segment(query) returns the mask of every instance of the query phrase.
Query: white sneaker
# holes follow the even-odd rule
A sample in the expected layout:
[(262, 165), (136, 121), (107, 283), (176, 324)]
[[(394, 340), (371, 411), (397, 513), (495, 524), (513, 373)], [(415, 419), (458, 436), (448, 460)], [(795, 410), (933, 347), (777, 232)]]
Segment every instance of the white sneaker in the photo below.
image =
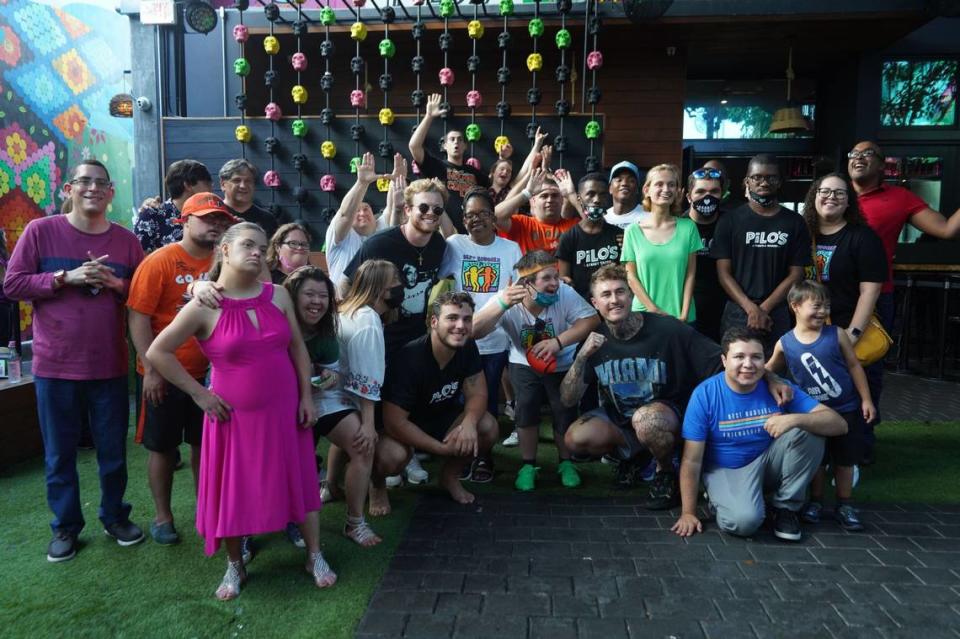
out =
[(395, 488), (401, 486), (403, 482), (402, 475), (395, 475), (393, 476), (387, 476), (385, 479), (385, 484), (386, 488)]
[(515, 409), (514, 402), (510, 401), (505, 402), (503, 413), (503, 415), (511, 420), (515, 420)]
[(517, 430), (513, 430), (509, 436), (502, 441), (502, 446), (507, 447), (515, 447), (519, 445), (519, 436)]
[(411, 484), (417, 485), (425, 482), (428, 480), (429, 476), (427, 471), (423, 469), (418, 458), (414, 455), (405, 467), (404, 472), (407, 481)]

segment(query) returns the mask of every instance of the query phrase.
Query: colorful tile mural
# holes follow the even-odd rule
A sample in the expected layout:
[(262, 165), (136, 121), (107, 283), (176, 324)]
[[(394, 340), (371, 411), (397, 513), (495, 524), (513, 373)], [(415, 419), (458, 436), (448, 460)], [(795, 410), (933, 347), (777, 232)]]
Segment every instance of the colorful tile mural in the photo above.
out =
[[(62, 202), (62, 188), (68, 167), (84, 158), (94, 157), (106, 163), (116, 184), (116, 194), (109, 214), (112, 220), (129, 225), (133, 215), (132, 198), (133, 132), (132, 121), (110, 117), (108, 110), (109, 97), (125, 90), (123, 70), (130, 67), (129, 19), (117, 13), (111, 0), (64, 1), (52, 0), (0, 0), (0, 226), (5, 231), (7, 248), (11, 251), (29, 220), (58, 213)], [(22, 305), (21, 328), (28, 337), (31, 319), (28, 305)]]

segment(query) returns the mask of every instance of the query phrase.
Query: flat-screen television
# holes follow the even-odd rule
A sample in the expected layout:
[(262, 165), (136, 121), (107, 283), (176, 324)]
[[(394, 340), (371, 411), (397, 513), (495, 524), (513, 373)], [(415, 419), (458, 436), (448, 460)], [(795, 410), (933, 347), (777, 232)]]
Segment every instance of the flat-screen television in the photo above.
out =
[(881, 82), (881, 125), (885, 127), (951, 127), (956, 125), (957, 81), (958, 63), (957, 59), (919, 59), (915, 60), (888, 60), (883, 62)]

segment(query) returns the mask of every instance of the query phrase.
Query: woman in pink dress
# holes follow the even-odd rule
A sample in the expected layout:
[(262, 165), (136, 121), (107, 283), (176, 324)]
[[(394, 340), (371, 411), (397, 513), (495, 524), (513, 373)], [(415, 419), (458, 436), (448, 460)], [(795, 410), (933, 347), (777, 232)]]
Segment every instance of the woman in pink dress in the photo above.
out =
[[(316, 415), (311, 395), (309, 357), (303, 342), (290, 296), (284, 288), (259, 281), (268, 241), (259, 225), (245, 222), (232, 226), (221, 239), (209, 277), (220, 285), (223, 298), (218, 309), (211, 309), (193, 300), (185, 306), (170, 325), (158, 335), (147, 352), (147, 358), (166, 379), (190, 395), (205, 412), (196, 522), (198, 532), (205, 540), (205, 553), (212, 556), (223, 539), (228, 555), (227, 571), (215, 595), (222, 600), (236, 598), (246, 577), (241, 552), (241, 537), (283, 530), (289, 521), (299, 522), (308, 553), (306, 568), (319, 588), (331, 586), (337, 579), (320, 552), (318, 512), (321, 507), (311, 429)], [(186, 340), (196, 338), (212, 365), (211, 389), (204, 388), (185, 371), (174, 356), (176, 348)]]

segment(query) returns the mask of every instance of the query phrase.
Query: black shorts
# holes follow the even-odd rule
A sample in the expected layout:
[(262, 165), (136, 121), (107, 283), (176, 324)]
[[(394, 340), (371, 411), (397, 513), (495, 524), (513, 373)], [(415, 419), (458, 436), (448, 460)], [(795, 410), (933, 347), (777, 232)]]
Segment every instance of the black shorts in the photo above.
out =
[[(136, 378), (136, 392), (138, 428), (142, 433), (142, 444), (146, 449), (154, 452), (169, 453), (185, 442), (193, 446), (201, 446), (204, 414), (190, 396), (172, 384), (166, 383), (166, 393), (162, 402), (156, 406), (144, 401), (142, 397), (143, 377), (137, 373)], [(203, 385), (203, 378), (196, 380)]]
[(549, 402), (553, 419), (553, 431), (559, 433), (565, 433), (570, 424), (576, 419), (579, 410), (576, 406), (569, 408), (565, 407), (560, 400), (560, 385), (566, 372), (557, 372), (541, 375), (525, 364), (509, 363), (509, 373), (515, 396), (515, 423), (518, 428), (528, 428), (539, 427), (541, 420), (541, 407), (545, 398)]
[(841, 414), (847, 424), (848, 430), (846, 434), (838, 436), (825, 438), (824, 465), (829, 464), (833, 466), (854, 466), (861, 462), (864, 455), (866, 424), (859, 408)]
[(442, 442), (450, 430), (460, 419), (464, 412), (460, 411), (452, 412), (447, 413), (443, 413), (433, 416), (430, 420), (424, 419), (418, 420), (411, 417), (411, 421), (421, 429), (422, 431), (438, 441)]
[(353, 409), (343, 409), (320, 417), (313, 426), (314, 437), (315, 441), (322, 437), (327, 437), (332, 430), (344, 419), (352, 413), (358, 413)]
[[(617, 448), (617, 457), (621, 460), (631, 460), (647, 450), (645, 446), (639, 442), (631, 420), (628, 421), (613, 419), (604, 408), (600, 407), (582, 414), (579, 419), (602, 419), (618, 430), (625, 443)], [(655, 403), (662, 404), (675, 413), (682, 429), (683, 414), (679, 406), (670, 400), (658, 399), (651, 401), (648, 405)]]

